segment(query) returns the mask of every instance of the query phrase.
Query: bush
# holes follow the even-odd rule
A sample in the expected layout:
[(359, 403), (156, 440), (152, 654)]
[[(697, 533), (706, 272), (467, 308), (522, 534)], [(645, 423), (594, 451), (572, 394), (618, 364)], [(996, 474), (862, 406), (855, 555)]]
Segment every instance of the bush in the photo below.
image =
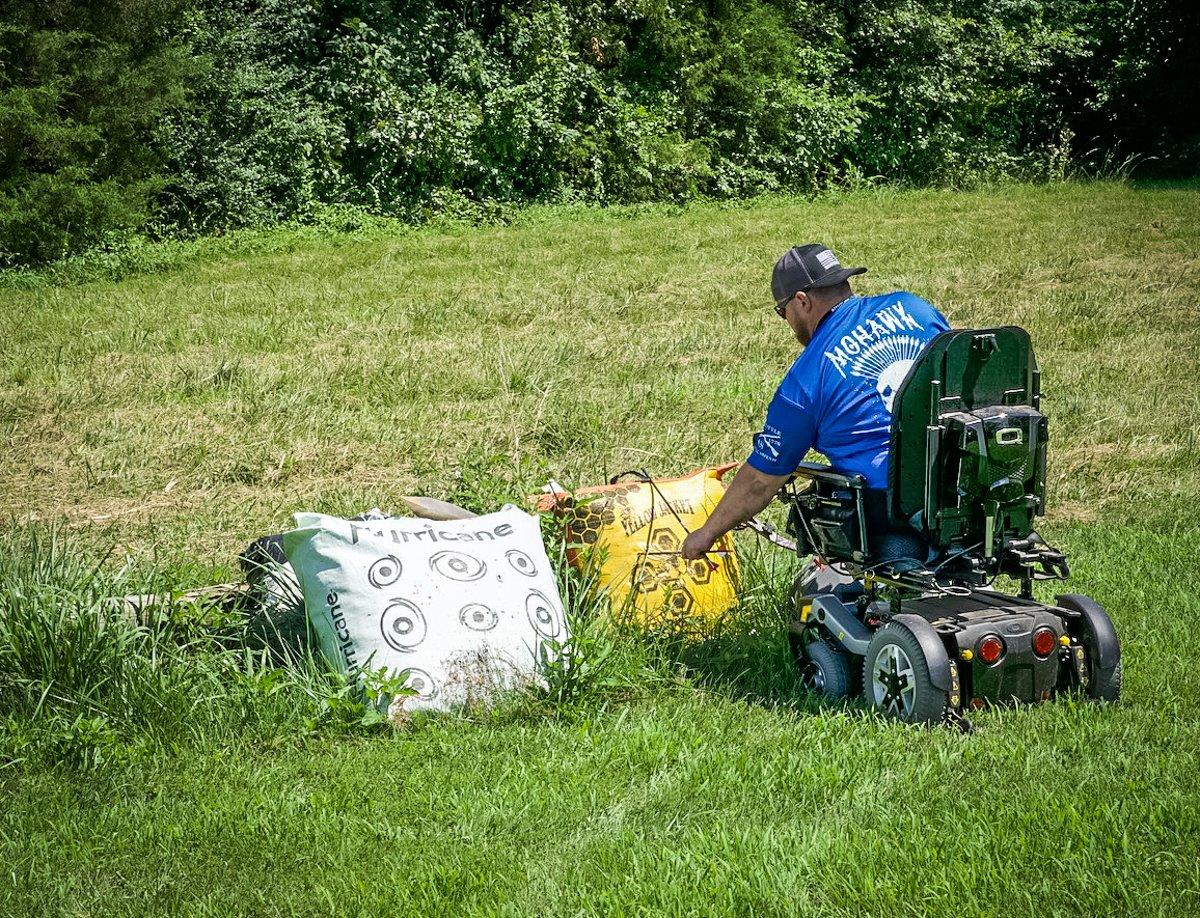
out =
[(1089, 6), (1084, 34), (1093, 52), (1079, 81), (1091, 85), (1078, 109), (1079, 133), (1089, 139), (1093, 158), (1103, 163), (1147, 162), (1158, 173), (1179, 176), (1195, 176), (1200, 170), (1200, 125), (1186, 113), (1193, 111), (1195, 87), (1200, 84), (1200, 6), (1190, 0), (1144, 0), (1140, 3), (1111, 0)]
[(150, 197), (161, 182), (161, 160), (152, 141), (154, 127), (166, 109), (183, 101), (183, 85), (195, 66), (177, 38), (182, 0), (147, 0), (114, 4), (67, 0), (35, 4), (6, 0), (0, 3), (0, 266), (44, 262), (96, 244), (109, 232), (138, 228), (147, 220)]
[(858, 7), (850, 22), (850, 40), (856, 56), (856, 85), (869, 100), (860, 135), (853, 147), (853, 162), (868, 173), (920, 184), (953, 184), (980, 178), (1045, 174), (1075, 105), (1081, 100), (1063, 95), (1058, 76), (1073, 69), (1087, 50), (1078, 23), (1071, 18), (1073, 7), (1061, 4), (1000, 0), (946, 0), (921, 4), (909, 0), (870, 0)]
[(328, 111), (308, 94), (302, 72), (286, 51), (304, 46), (309, 11), (292, 3), (270, 2), (247, 7), (238, 3), (206, 3), (190, 15), (181, 34), (200, 66), (186, 105), (173, 108), (154, 132), (170, 177), (159, 199), (159, 218), (165, 225), (188, 234), (266, 225), (311, 215), (321, 201), (335, 198), (339, 180), (337, 159), (346, 143), (340, 127)]
[(312, 218), (323, 206), (351, 206), (417, 223), (444, 212), (484, 219), (514, 203), (572, 201), (627, 203), (817, 190), (861, 178), (956, 185), (995, 177), (1062, 178), (1078, 156), (1105, 163), (1152, 160), (1177, 171), (1197, 168), (1198, 128), (1177, 115), (1200, 68), (1197, 10), (1182, 1), (976, 0), (719, 0), (715, 2), (540, 0), (518, 4), (491, 0), (456, 8), (430, 0), (135, 0), (113, 5), (63, 0), (40, 6), (0, 0), (0, 232), (0, 264), (44, 262), (143, 227), (152, 233), (183, 235)]

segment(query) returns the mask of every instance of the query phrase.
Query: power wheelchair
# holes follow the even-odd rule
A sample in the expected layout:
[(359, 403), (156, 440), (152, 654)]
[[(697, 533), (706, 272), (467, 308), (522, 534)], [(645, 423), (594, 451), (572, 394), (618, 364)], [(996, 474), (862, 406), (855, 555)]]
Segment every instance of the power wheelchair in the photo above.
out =
[[(1039, 702), (1071, 690), (1105, 702), (1119, 698), (1122, 680), (1120, 646), (1112, 621), (1096, 601), (1079, 594), (1058, 595), (1053, 606), (1033, 599), (1033, 582), (1068, 578), (1067, 558), (1040, 538), (1033, 523), (1044, 511), (1048, 423), (1040, 411), (1040, 376), (1027, 331), (1011, 326), (977, 330), (950, 330), (935, 337), (916, 359), (894, 395), (887, 492), (867, 490), (861, 476), (843, 475), (824, 465), (803, 462), (780, 496), (790, 505), (788, 527), (800, 555), (814, 558), (796, 578), (794, 595), (798, 617), (788, 637), (806, 689), (832, 699), (861, 694), (870, 707), (906, 722), (969, 725), (962, 712), (988, 703)], [(992, 583), (1001, 574), (1017, 581), (1016, 596), (993, 589)]]

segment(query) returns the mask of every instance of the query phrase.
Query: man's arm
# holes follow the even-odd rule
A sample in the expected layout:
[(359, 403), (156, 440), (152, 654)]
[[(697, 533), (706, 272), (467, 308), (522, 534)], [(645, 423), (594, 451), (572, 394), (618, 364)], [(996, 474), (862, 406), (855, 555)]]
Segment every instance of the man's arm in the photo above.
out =
[(708, 521), (685, 540), (681, 555), (688, 560), (695, 560), (709, 551), (714, 542), (733, 528), (765, 508), (786, 482), (813, 443), (816, 431), (816, 413), (811, 406), (811, 400), (801, 385), (789, 383), (786, 377), (770, 403), (763, 429), (756, 437), (753, 450), (730, 484)]
[(706, 523), (687, 537), (682, 548), (682, 554), (685, 559), (692, 560), (699, 558), (709, 551), (715, 542), (733, 528), (766, 508), (788, 479), (789, 475), (775, 475), (763, 473), (749, 464), (743, 464), (737, 473)]

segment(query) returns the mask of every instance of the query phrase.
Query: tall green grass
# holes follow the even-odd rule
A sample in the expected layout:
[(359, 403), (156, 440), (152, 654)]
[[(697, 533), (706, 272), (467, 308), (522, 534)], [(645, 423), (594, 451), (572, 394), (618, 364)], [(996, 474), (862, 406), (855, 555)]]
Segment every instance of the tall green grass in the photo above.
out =
[[(0, 766), (74, 765), (93, 770), (117, 760), (171, 753), (186, 748), (268, 745), (303, 737), (321, 729), (350, 729), (367, 709), (358, 687), (328, 669), (311, 652), (289, 653), (286, 660), (249, 630), (247, 617), (214, 605), (172, 600), (169, 578), (152, 570), (110, 565), (111, 558), (87, 556), (59, 529), (11, 528), (0, 535), (0, 718)], [(150, 627), (136, 624), (122, 597), (132, 593), (161, 595)]]
[[(60, 528), (12, 527), (0, 534), (0, 712), (0, 767), (68, 766), (94, 770), (117, 761), (174, 753), (181, 749), (272, 747), (326, 734), (373, 734), (389, 726), (378, 710), (401, 684), (393, 674), (340, 674), (328, 665), (308, 637), (279, 633), (274, 614), (243, 598), (232, 606), (217, 599), (189, 600), (173, 589), (169, 575), (130, 560), (114, 565), (110, 557), (90, 555)], [(562, 718), (632, 700), (675, 681), (668, 648), (678, 645), (670, 636), (647, 635), (614, 621), (591, 564), (580, 572), (567, 563), (563, 533), (548, 520), (550, 544), (571, 631), (569, 639), (548, 648), (540, 680), (520, 690), (497, 694), (486, 708), (467, 709), (464, 715), (524, 719)], [(125, 595), (152, 597), (137, 616), (125, 602)], [(407, 716), (390, 726), (413, 726)]]

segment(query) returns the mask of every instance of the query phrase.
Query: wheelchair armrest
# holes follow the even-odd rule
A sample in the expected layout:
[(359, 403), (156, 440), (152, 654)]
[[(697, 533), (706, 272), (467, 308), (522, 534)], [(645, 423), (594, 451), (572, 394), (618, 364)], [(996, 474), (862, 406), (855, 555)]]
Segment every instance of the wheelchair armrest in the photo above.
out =
[[(792, 513), (796, 515), (798, 525), (793, 530), (799, 537), (799, 528), (803, 529), (809, 550), (832, 561), (843, 560), (865, 563), (867, 559), (868, 539), (864, 493), (866, 482), (864, 476), (857, 474), (848, 475), (836, 472), (826, 464), (800, 462), (794, 472), (793, 479), (800, 478), (835, 490), (832, 495), (816, 487), (797, 493), (781, 492), (781, 499), (792, 504)], [(857, 537), (839, 547), (831, 542), (828, 549), (822, 545), (828, 539), (824, 536), (815, 536), (808, 523), (809, 514), (813, 515), (815, 527), (819, 530), (823, 524), (822, 518), (831, 508), (835, 510), (840, 508), (851, 509), (853, 513), (853, 524), (857, 530)], [(843, 517), (832, 522), (833, 529), (845, 527), (850, 522)], [(849, 506), (846, 496), (839, 495), (838, 491), (849, 492)]]
[(859, 474), (847, 475), (834, 471), (831, 466), (818, 463), (800, 462), (793, 475), (840, 487), (861, 490), (865, 485), (865, 479)]

